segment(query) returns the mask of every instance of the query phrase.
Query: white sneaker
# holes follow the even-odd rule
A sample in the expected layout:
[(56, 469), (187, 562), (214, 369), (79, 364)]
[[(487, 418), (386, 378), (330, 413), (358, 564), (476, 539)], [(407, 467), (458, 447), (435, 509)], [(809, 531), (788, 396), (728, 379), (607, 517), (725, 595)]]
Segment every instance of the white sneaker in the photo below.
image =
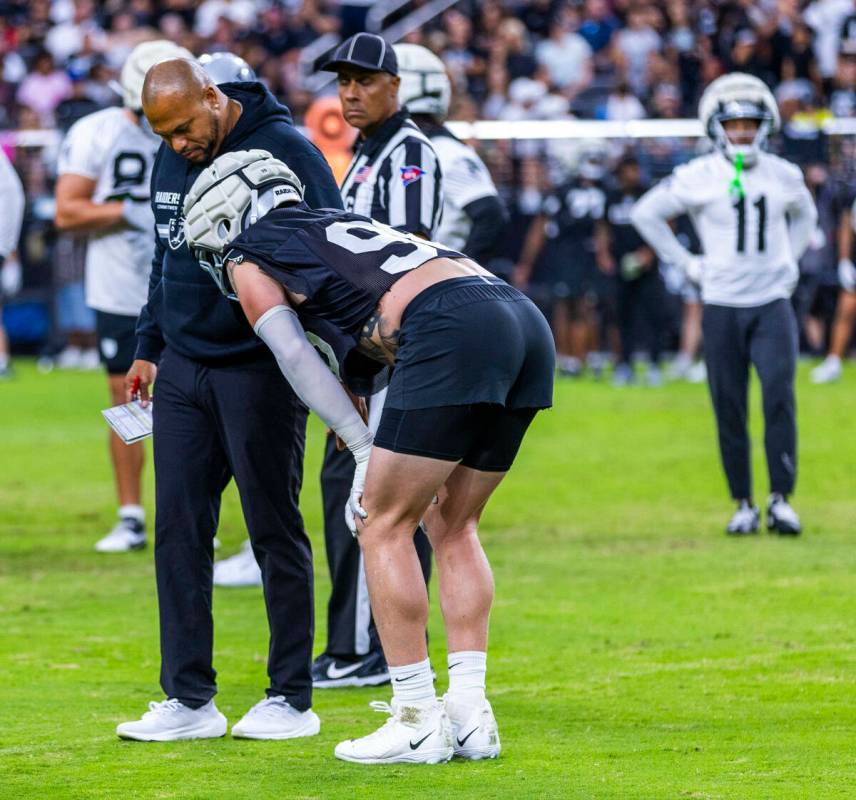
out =
[(750, 505), (748, 502), (744, 501), (739, 504), (728, 525), (726, 531), (730, 535), (747, 535), (757, 533), (760, 522), (759, 510), (756, 506)]
[(768, 500), (767, 511), (767, 531), (785, 535), (798, 536), (801, 532), (801, 523), (798, 515), (782, 494), (772, 494)]
[(320, 729), (320, 719), (311, 709), (301, 712), (291, 706), (282, 695), (266, 698), (255, 705), (232, 728), (231, 735), (236, 738), (280, 740), (318, 735)]
[(842, 368), (841, 359), (837, 356), (833, 355), (829, 355), (823, 362), (812, 370), (810, 375), (810, 379), (813, 384), (824, 384), (838, 381), (842, 376)]
[(225, 716), (216, 709), (213, 699), (199, 709), (192, 709), (182, 704), (179, 700), (172, 698), (161, 702), (149, 702), (149, 709), (140, 720), (118, 724), (116, 731), (120, 738), (141, 741), (171, 741), (204, 738), (215, 738), (225, 736), (227, 724)]
[(380, 701), (371, 701), (370, 706), (374, 709), (391, 715), (381, 728), (373, 733), (358, 739), (347, 740), (336, 746), (334, 753), (337, 758), (351, 762), (369, 764), (402, 763), (421, 763), (434, 764), (448, 762), (453, 754), (451, 725), (442, 702), (438, 700), (426, 705), (405, 705), (393, 699), (391, 704)]
[(689, 383), (696, 384), (706, 383), (707, 378), (707, 371), (705, 361), (698, 361), (687, 370), (686, 379)]
[(95, 550), (104, 553), (123, 553), (144, 548), (146, 544), (146, 535), (144, 525), (136, 519), (130, 518), (122, 518), (109, 533), (95, 544)]
[(454, 755), (471, 760), (478, 760), (488, 758), (496, 758), (500, 753), (501, 747), (496, 720), (489, 701), (485, 700), (483, 704), (476, 706), (456, 702), (448, 694), (444, 696), (444, 704), (452, 726)]
[(688, 354), (684, 353), (678, 353), (669, 366), (667, 372), (668, 377), (672, 380), (681, 380), (686, 379), (688, 373), (692, 365), (692, 360)]
[(87, 371), (93, 371), (101, 369), (101, 362), (99, 353), (96, 348), (90, 348), (82, 351), (79, 363), (79, 369)]
[(224, 587), (235, 587), (262, 586), (262, 580), (261, 571), (257, 563), (249, 539), (242, 546), (241, 550), (234, 556), (218, 561), (214, 565), (213, 581), (214, 585)]
[(645, 377), (646, 386), (653, 388), (658, 388), (663, 386), (663, 377), (662, 372), (658, 366), (651, 364), (647, 369)]
[(79, 369), (83, 352), (78, 346), (67, 346), (57, 355), (54, 363), (58, 369)]

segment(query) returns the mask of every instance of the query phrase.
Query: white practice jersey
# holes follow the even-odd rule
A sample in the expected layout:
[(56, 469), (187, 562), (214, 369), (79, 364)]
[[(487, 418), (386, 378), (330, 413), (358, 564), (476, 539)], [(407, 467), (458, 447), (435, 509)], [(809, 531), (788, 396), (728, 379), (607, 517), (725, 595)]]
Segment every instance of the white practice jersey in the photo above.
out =
[(474, 149), (442, 130), (429, 137), (439, 160), (443, 178), (444, 197), (441, 223), (434, 238), (452, 249), (462, 252), (470, 234), (472, 222), (463, 209), (474, 201), (498, 194), (489, 172)]
[(684, 267), (692, 256), (677, 240), (665, 221), (685, 213), (689, 213), (702, 245), (702, 299), (704, 303), (740, 307), (761, 305), (777, 299), (790, 297), (798, 280), (798, 261), (808, 244), (816, 224), (817, 213), (799, 167), (783, 159), (762, 151), (755, 166), (744, 170), (741, 179), (743, 194), (731, 186), (735, 176), (735, 166), (717, 151), (695, 159), (675, 169), (671, 175), (640, 198), (633, 210), (632, 219), (640, 233), (657, 252), (661, 260)]
[[(120, 108), (109, 108), (86, 116), (71, 127), (61, 147), (58, 165), (58, 174), (75, 174), (94, 180), (95, 187), (92, 199), (95, 203), (132, 198), (144, 202), (149, 200), (152, 166), (161, 140), (154, 134), (128, 119), (126, 111)], [(87, 305), (97, 310), (120, 315), (137, 316), (148, 297), (148, 280), (154, 249), (154, 231), (140, 231), (123, 226), (91, 233), (88, 240), (85, 283)]]
[(3, 211), (0, 215), (0, 262), (17, 249), (22, 225), (25, 207), (25, 193), (20, 179), (5, 153), (0, 148), (0, 207)]

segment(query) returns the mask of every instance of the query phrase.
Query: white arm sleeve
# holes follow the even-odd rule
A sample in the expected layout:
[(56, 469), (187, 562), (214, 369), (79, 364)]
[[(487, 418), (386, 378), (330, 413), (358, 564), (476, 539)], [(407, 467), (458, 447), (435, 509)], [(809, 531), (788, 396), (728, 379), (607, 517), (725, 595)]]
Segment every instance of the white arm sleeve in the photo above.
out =
[(794, 197), (788, 205), (788, 217), (789, 221), (788, 232), (793, 256), (798, 261), (806, 251), (816, 228), (818, 215), (813, 199), (800, 174), (799, 183)]
[(685, 271), (693, 258), (692, 254), (680, 243), (669, 225), (667, 221), (688, 211), (688, 206), (676, 193), (669, 190), (668, 180), (652, 188), (637, 201), (631, 212), (631, 221), (641, 236), (654, 249), (661, 261), (673, 264)]
[(345, 391), (307, 339), (294, 310), (284, 305), (276, 305), (259, 318), (254, 327), (256, 333), (272, 351), (283, 374), (301, 401), (319, 416), (345, 443), (358, 461), (368, 458), (372, 442), (372, 435)]
[(17, 249), (23, 219), (25, 204), (25, 194), (21, 181), (12, 165), (4, 153), (0, 149), (0, 194), (3, 198), (3, 212), (0, 216), (0, 259), (4, 258)]

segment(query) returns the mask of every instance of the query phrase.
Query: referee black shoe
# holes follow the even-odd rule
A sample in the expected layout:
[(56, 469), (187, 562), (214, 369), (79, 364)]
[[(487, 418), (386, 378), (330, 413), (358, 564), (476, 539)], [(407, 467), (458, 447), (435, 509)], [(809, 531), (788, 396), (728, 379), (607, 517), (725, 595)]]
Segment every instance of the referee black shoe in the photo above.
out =
[(350, 687), (375, 686), (389, 683), (390, 677), (387, 664), (381, 651), (373, 651), (364, 655), (347, 658), (339, 658), (323, 653), (316, 658), (312, 665), (311, 671), (314, 689), (330, 689)]
[(783, 495), (775, 493), (769, 497), (767, 508), (767, 526), (768, 532), (786, 536), (798, 536), (801, 532), (801, 525), (799, 517)]
[(756, 534), (758, 531), (760, 523), (760, 516), (758, 508), (747, 501), (743, 499), (739, 504), (737, 509), (734, 513), (726, 529), (727, 534), (733, 536), (740, 536)]

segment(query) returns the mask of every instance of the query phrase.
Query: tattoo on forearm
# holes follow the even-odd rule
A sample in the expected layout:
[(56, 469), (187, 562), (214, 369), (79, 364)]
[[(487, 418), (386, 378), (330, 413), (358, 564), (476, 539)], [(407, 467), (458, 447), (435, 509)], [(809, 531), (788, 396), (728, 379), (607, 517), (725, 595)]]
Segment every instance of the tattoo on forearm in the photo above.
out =
[(398, 337), (400, 332), (398, 328), (389, 331), (380, 312), (375, 310), (364, 324), (361, 332), (359, 345), (361, 350), (371, 357), (389, 364), (393, 361), (398, 348)]

